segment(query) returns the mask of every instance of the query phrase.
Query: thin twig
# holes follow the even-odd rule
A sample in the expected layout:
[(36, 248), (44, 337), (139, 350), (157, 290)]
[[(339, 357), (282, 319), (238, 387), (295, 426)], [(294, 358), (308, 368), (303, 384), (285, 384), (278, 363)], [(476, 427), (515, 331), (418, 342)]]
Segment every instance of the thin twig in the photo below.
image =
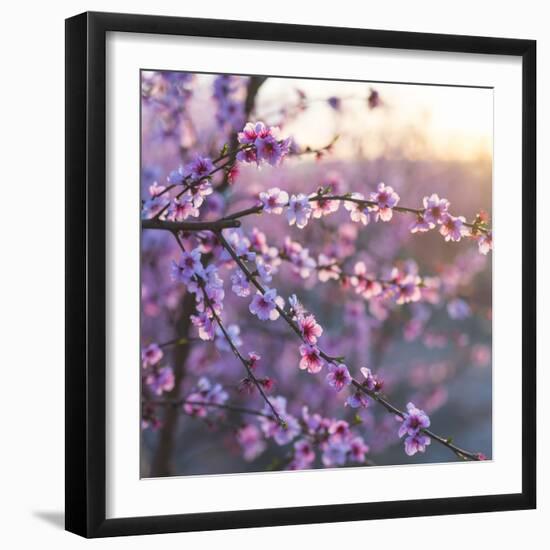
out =
[[(364, 393), (382, 405), (389, 412), (402, 418), (405, 418), (405, 413), (393, 405), (378, 393), (369, 389), (354, 379), (351, 381), (355, 388)], [(436, 440), (450, 449), (461, 458), (467, 458), (471, 460), (478, 461), (480, 457), (475, 453), (469, 452), (451, 443), (448, 439), (438, 435), (430, 430), (424, 428), (419, 430)]]
[(202, 289), (205, 301), (218, 325), (234, 354), (241, 362), (245, 368), (248, 376), (253, 382), (264, 400), (272, 411), (274, 416), (279, 424), (284, 427), (286, 426), (286, 422), (282, 419), (266, 394), (262, 386), (255, 376), (250, 367), (249, 363), (242, 355), (233, 341), (216, 311), (207, 293), (203, 283), (199, 282)]

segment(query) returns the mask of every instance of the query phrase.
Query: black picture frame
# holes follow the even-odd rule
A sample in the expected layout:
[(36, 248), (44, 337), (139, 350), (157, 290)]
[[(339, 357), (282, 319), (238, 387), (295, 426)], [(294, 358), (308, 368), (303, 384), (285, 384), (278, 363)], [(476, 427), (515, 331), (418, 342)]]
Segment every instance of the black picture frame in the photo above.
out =
[[(536, 208), (536, 41), (527, 40), (248, 22), (107, 13), (84, 13), (66, 20), (66, 510), (66, 530), (87, 537), (98, 537), (329, 522), (527, 509), (536, 507)], [(521, 493), (453, 498), (301, 507), (106, 519), (106, 440), (106, 199), (105, 104), (106, 78), (105, 39), (108, 31), (195, 36), (335, 45), (346, 45), (515, 56), (522, 59), (523, 120), (522, 125), (522, 197), (523, 201), (522, 288), (522, 489)]]

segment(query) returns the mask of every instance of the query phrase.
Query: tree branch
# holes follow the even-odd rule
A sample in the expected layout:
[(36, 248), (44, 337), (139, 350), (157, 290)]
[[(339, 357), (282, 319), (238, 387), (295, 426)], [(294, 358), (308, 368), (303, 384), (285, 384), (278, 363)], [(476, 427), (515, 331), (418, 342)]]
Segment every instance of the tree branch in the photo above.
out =
[(237, 413), (263, 417), (275, 421), (274, 416), (255, 409), (248, 408), (230, 404), (222, 404), (205, 401), (198, 401), (186, 399), (177, 399), (175, 400), (146, 400), (144, 403), (148, 405), (157, 406), (170, 406), (177, 407), (186, 404), (207, 407), (222, 409)]
[[(309, 202), (317, 201), (321, 199), (326, 200), (337, 200), (347, 202), (352, 202), (365, 207), (370, 206), (378, 206), (375, 201), (354, 198), (347, 195), (316, 194), (308, 198)], [(265, 207), (261, 204), (230, 214), (220, 220), (236, 220), (249, 215), (261, 213)], [(391, 209), (396, 212), (413, 214), (418, 215), (422, 215), (425, 210), (401, 206), (395, 206)], [(468, 222), (464, 222), (463, 225), (476, 230), (482, 233), (490, 233), (491, 229), (478, 224), (473, 224)]]
[(182, 221), (184, 222), (167, 221), (156, 219), (147, 219), (142, 221), (142, 229), (155, 229), (166, 230), (171, 232), (184, 231), (200, 231), (205, 230), (218, 231), (225, 228), (236, 228), (241, 226), (241, 222), (238, 220), (227, 220), (221, 219), (213, 221)]
[[(228, 252), (249, 281), (263, 294), (266, 292), (263, 287), (246, 267), (233, 248), (223, 236), (220, 231), (218, 235), (222, 245)], [(405, 413), (396, 407), (376, 392), (369, 390), (360, 383), (356, 379), (352, 378), (352, 384), (355, 388), (364, 393), (380, 404), (389, 412), (403, 418), (405, 417)], [(431, 431), (426, 429), (420, 430), (427, 435), (453, 451), (458, 457), (476, 461), (480, 460), (478, 455), (460, 448), (451, 443), (449, 439), (438, 435)], [(285, 311), (281, 307), (276, 306), (281, 316), (299, 337), (303, 342), (303, 337), (297, 325)], [(319, 355), (329, 363), (340, 362), (335, 358), (330, 356), (319, 348)]]

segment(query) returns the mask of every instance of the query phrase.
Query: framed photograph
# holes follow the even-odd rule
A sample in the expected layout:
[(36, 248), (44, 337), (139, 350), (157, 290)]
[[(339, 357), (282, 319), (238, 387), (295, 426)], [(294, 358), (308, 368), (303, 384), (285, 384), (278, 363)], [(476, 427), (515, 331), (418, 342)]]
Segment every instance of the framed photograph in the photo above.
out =
[(528, 40), (86, 12), (66, 21), (66, 528), (81, 536), (96, 537), (535, 508), (535, 181), (536, 43)]

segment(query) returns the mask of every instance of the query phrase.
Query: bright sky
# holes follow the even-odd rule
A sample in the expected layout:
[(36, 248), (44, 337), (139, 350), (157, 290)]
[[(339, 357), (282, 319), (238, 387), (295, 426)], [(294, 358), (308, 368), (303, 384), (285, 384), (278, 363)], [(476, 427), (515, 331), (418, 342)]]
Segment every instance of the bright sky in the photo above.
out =
[[(420, 85), (364, 83), (270, 78), (262, 87), (258, 102), (258, 115), (273, 113), (283, 105), (294, 105), (297, 99), (296, 88), (303, 90), (311, 101), (310, 107), (293, 122), (286, 126), (285, 133), (293, 133), (300, 144), (315, 147), (325, 145), (336, 132), (342, 136), (336, 154), (343, 156), (357, 155), (358, 151), (370, 158), (382, 155), (403, 155), (409, 158), (422, 159), (454, 159), (467, 160), (492, 157), (493, 109), (493, 91), (489, 89), (464, 88)], [(382, 108), (370, 110), (365, 106), (370, 87), (377, 89), (384, 104)], [(343, 98), (340, 117), (335, 113), (325, 100), (333, 95)], [(277, 117), (272, 117), (270, 122), (275, 122)]]

